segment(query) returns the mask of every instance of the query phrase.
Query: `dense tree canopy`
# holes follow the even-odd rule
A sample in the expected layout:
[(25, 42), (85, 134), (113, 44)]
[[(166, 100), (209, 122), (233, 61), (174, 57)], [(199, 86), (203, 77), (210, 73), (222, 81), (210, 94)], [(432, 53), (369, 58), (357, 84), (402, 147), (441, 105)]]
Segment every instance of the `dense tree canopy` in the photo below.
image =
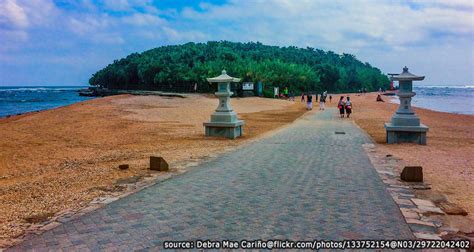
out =
[(202, 43), (189, 43), (181, 45), (165, 46), (149, 50), (140, 54), (134, 53), (109, 65), (92, 76), (89, 81), (90, 85), (116, 89), (130, 89), (153, 90), (186, 92), (192, 90), (196, 82), (200, 92), (212, 91), (205, 78), (219, 75), (223, 68), (231, 75), (254, 83), (261, 82), (268, 86), (288, 87), (297, 92), (302, 90), (319, 92), (325, 90), (332, 92), (349, 92), (365, 88), (370, 91), (382, 88), (387, 88), (389, 80), (381, 71), (367, 63), (360, 62), (354, 55), (346, 54), (339, 55), (331, 51), (326, 52), (318, 49), (308, 48), (268, 46), (260, 43), (237, 43), (225, 41)]

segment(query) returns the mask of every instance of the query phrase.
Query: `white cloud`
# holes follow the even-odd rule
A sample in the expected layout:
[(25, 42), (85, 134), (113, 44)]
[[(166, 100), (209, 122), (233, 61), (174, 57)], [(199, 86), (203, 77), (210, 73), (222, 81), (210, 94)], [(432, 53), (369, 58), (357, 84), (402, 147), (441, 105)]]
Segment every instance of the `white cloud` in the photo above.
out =
[(413, 2), (422, 6), (435, 6), (453, 8), (461, 10), (472, 11), (474, 7), (474, 2), (471, 0), (413, 0)]
[(125, 41), (121, 34), (113, 33), (100, 33), (98, 34), (94, 34), (90, 39), (98, 44), (123, 44), (126, 42)]
[(387, 71), (395, 71), (405, 64), (413, 67), (414, 72), (441, 79), (447, 75), (440, 74), (446, 62), (453, 66), (450, 70), (451, 75), (474, 81), (465, 68), (472, 67), (474, 60), (474, 0), (454, 0), (413, 0), (391, 1), (360, 0), (356, 1), (331, 0), (232, 0), (220, 5), (209, 4), (204, 0), (196, 7), (158, 9), (152, 0), (107, 0), (101, 1), (83, 0), (70, 3), (69, 8), (56, 7), (52, 0), (0, 0), (0, 64), (5, 59), (26, 58), (33, 51), (41, 52), (46, 64), (60, 64), (62, 58), (56, 54), (57, 47), (68, 51), (64, 55), (82, 56), (84, 51), (88, 51), (91, 64), (104, 64), (132, 52), (145, 50), (162, 45), (190, 42), (205, 42), (210, 40), (257, 41), (270, 45), (311, 47), (354, 54), (364, 60)]
[(8, 52), (22, 47), (22, 45), (28, 41), (30, 36), (29, 34), (31, 30), (41, 28), (46, 28), (53, 23), (53, 21), (57, 14), (57, 11), (53, 3), (49, 0), (32, 0), (28, 1), (24, 0), (2, 0), (0, 3), (0, 52), (4, 51)]
[(17, 30), (21, 29), (24, 30), (30, 27), (35, 26), (40, 26), (49, 24), (51, 20), (56, 15), (57, 11), (54, 4), (49, 0), (2, 0), (0, 3), (0, 29), (13, 29)]
[[(453, 84), (463, 82), (474, 82), (472, 71), (466, 70), (474, 65), (474, 1), (415, 1), (407, 2), (363, 0), (357, 1), (309, 1), (274, 0), (262, 1), (258, 0), (244, 1), (232, 0), (228, 3), (223, 5), (202, 4), (197, 8), (184, 8), (180, 14), (182, 19), (179, 21), (187, 24), (186, 31), (199, 31), (204, 33), (206, 40), (257, 41), (268, 44), (285, 46), (290, 45), (315, 47), (342, 53), (351, 53), (380, 67), (385, 71), (395, 71), (407, 64), (412, 66), (427, 75), (427, 81)], [(450, 62), (449, 74), (441, 74), (446, 64), (442, 62)]]
[(100, 32), (108, 28), (110, 23), (108, 16), (108, 15), (95, 16), (95, 15), (82, 15), (79, 17), (71, 17), (69, 20), (69, 25), (72, 31), (80, 35), (88, 35), (86, 34), (92, 35), (92, 33), (96, 32)]
[(13, 28), (24, 28), (28, 27), (29, 23), (25, 10), (14, 0), (8, 0), (0, 2), (0, 25)]
[[(414, 9), (407, 5), (391, 2), (362, 0), (358, 1), (297, 1), (281, 0), (259, 1), (239, 1), (233, 0), (229, 3), (220, 6), (207, 4), (201, 5), (199, 10), (189, 8), (183, 9), (182, 16), (198, 24), (205, 24), (222, 36), (226, 29), (234, 29), (236, 34), (228, 39), (238, 39), (238, 37), (252, 37), (256, 40), (288, 41), (292, 37), (304, 44), (322, 45), (327, 48), (343, 48), (349, 46), (357, 48), (376, 46), (386, 46), (392, 48), (410, 46), (414, 44), (433, 42), (429, 36), (436, 35), (468, 35), (473, 33), (473, 13), (458, 8), (444, 9), (436, 5), (430, 5), (426, 8)], [(472, 5), (466, 1), (460, 1), (457, 5), (450, 3), (452, 7)], [(356, 43), (351, 43), (353, 39)]]
[(71, 31), (82, 39), (91, 41), (98, 45), (103, 44), (121, 44), (125, 43), (124, 34), (116, 29), (117, 26), (120, 26), (120, 21), (106, 14), (102, 14), (100, 15), (82, 15), (77, 17), (73, 17), (69, 19), (69, 27)]
[(139, 26), (152, 26), (166, 24), (167, 22), (163, 19), (156, 15), (139, 13), (136, 13), (131, 15), (123, 17), (123, 19), (124, 23)]
[(30, 22), (31, 26), (42, 26), (51, 24), (53, 22), (59, 11), (56, 7), (52, 0), (18, 0), (17, 2), (25, 12)]

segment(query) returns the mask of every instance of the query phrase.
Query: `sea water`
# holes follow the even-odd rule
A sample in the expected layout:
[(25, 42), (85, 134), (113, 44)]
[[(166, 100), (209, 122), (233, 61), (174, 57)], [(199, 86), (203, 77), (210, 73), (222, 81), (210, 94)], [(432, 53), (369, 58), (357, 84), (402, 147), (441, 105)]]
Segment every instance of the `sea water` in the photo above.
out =
[[(0, 118), (13, 115), (59, 107), (90, 99), (92, 98), (80, 96), (77, 91), (87, 86), (42, 86), (40, 87), (0, 87)], [(414, 91), (416, 95), (412, 100), (412, 106), (423, 108), (439, 111), (453, 113), (474, 115), (474, 86), (420, 86), (414, 85)], [(392, 98), (392, 102), (399, 103), (398, 97)]]
[(87, 88), (83, 86), (38, 86), (36, 87), (0, 87), (0, 118), (10, 115), (15, 115), (35, 111), (50, 109), (71, 104), (90, 99), (92, 97), (87, 97), (79, 96), (78, 90), (85, 88)]
[[(418, 86), (413, 84), (413, 91), (417, 94), (412, 99), (412, 106), (438, 111), (452, 113), (474, 115), (474, 86)], [(394, 96), (391, 102), (399, 103), (398, 97)]]

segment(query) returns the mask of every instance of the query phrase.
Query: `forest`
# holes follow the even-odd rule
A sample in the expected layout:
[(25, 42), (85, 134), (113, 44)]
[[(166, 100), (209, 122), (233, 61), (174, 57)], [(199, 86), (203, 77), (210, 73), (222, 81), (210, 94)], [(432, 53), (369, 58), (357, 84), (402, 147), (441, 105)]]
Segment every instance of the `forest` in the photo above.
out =
[(389, 80), (379, 69), (360, 61), (353, 55), (342, 53), (342, 55), (309, 47), (305, 48), (300, 48), (293, 46), (284, 47), (263, 45), (259, 42), (240, 43), (225, 41), (213, 41), (205, 43), (188, 43), (181, 45), (163, 46), (140, 53), (134, 53), (113, 63), (93, 74), (89, 81), (90, 85), (110, 89), (153, 90), (179, 92), (192, 92), (196, 83), (198, 92), (212, 92), (213, 88), (205, 79), (219, 75), (224, 68), (230, 76), (241, 78), (243, 82), (263, 83), (266, 88), (275, 87), (286, 87), (295, 92), (320, 92), (326, 90), (333, 93), (346, 92), (355, 92), (365, 87), (368, 91), (388, 88)]

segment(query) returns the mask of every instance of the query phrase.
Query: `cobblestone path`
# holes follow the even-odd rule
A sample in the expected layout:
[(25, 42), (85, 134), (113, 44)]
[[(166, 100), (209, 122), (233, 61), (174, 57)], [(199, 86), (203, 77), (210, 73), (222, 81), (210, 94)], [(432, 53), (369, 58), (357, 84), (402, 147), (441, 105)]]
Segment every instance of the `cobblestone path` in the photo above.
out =
[(255, 142), (207, 162), (182, 175), (150, 187), (130, 196), (114, 202), (101, 209), (83, 216), (40, 235), (31, 237), (14, 249), (22, 250), (29, 249), (97, 250), (105, 248), (116, 248), (124, 250), (147, 248), (162, 249), (162, 242), (168, 240), (185, 240), (208, 239), (214, 240), (271, 239), (311, 240), (316, 239), (332, 240), (353, 239), (411, 239), (412, 235), (397, 206), (393, 201), (362, 148), (362, 144), (371, 141), (363, 132), (347, 119), (339, 119), (335, 109), (329, 109), (323, 112), (311, 113), (272, 136)]

